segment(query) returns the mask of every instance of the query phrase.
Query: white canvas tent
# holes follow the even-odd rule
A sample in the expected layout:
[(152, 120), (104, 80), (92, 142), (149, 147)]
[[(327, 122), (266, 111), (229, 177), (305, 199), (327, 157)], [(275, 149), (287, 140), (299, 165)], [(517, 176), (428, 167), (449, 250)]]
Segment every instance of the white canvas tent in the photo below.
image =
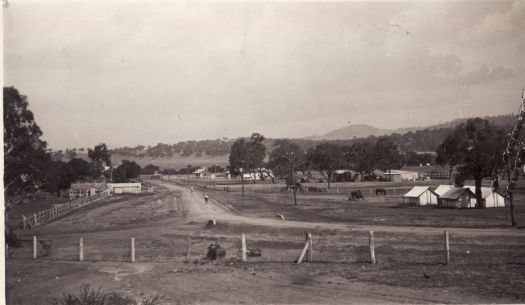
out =
[[(492, 193), (492, 190), (488, 187), (482, 187), (481, 189), (483, 202), (485, 208), (501, 207), (505, 207), (505, 199), (501, 194), (497, 193)], [(475, 186), (464, 186), (464, 188), (468, 188), (469, 189), (475, 194)], [(476, 202), (476, 198), (475, 197), (471, 199), (471, 200), (475, 207)]]
[(437, 200), (438, 196), (427, 186), (415, 186), (408, 192), (403, 196), (403, 202), (407, 201), (409, 203), (415, 204), (419, 206), (433, 205), (437, 205)]
[(445, 194), (447, 192), (452, 188), (455, 187), (452, 185), (439, 185), (434, 192), (437, 196), (441, 196)]

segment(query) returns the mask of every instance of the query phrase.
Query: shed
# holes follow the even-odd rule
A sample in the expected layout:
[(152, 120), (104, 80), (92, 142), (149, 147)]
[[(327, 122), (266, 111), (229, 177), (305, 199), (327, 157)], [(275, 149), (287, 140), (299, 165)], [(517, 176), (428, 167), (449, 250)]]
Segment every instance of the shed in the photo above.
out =
[(403, 203), (405, 203), (405, 199), (409, 204), (414, 204), (418, 206), (433, 205), (437, 205), (438, 196), (427, 186), (415, 186), (408, 192), (403, 196)]
[(334, 172), (333, 179), (334, 182), (346, 182), (353, 181), (354, 175), (355, 177), (356, 172), (351, 170), (347, 170), (341, 169), (343, 170), (337, 170)]
[(106, 183), (96, 182), (72, 182), (69, 191), (69, 196), (71, 199), (85, 197), (90, 196), (96, 193), (102, 192), (103, 191), (107, 189)]
[(205, 168), (200, 168), (198, 169), (192, 173), (197, 178), (204, 178), (208, 176), (208, 172), (207, 171)]
[[(482, 187), (481, 189), (483, 202), (483, 206), (486, 208), (501, 207), (505, 207), (505, 198), (500, 194), (496, 192), (494, 194), (492, 191), (489, 187)], [(463, 186), (466, 188), (470, 189), (470, 190), (474, 195), (475, 193), (475, 186)], [(472, 199), (472, 203), (476, 206), (476, 198), (475, 195)]]
[(385, 177), (385, 172), (379, 169), (376, 169), (372, 171), (372, 173), (376, 178), (377, 179), (381, 179)]
[(411, 181), (415, 181), (419, 178), (419, 174), (416, 172), (411, 172), (400, 170), (387, 170), (384, 175), (391, 181), (396, 182)]
[(142, 184), (140, 183), (107, 183), (107, 188), (110, 192), (111, 193), (120, 194), (125, 193), (140, 194), (142, 190)]
[(454, 187), (451, 188), (445, 193), (438, 198), (438, 205), (444, 207), (467, 208), (473, 208), (476, 206), (472, 202), (472, 198), (476, 196), (472, 192), (469, 188)]

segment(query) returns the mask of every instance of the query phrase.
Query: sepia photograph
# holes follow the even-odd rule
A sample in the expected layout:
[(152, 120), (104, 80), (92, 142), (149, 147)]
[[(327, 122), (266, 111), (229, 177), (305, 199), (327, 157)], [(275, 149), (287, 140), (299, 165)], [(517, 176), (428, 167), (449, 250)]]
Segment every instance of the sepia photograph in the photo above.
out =
[(363, 304), (525, 304), (525, 0), (432, 0), (414, 1), (234, 0), (167, 1), (153, 0), (2, 0), (3, 163), (4, 237), (0, 251), (4, 258), (0, 304), (20, 305)]

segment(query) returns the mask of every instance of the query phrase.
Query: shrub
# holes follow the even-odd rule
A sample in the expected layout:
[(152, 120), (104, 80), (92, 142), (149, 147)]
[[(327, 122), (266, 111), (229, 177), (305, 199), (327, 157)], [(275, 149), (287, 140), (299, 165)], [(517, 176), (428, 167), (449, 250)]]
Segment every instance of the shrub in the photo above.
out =
[(52, 305), (160, 305), (158, 301), (159, 297), (157, 296), (151, 298), (143, 299), (140, 304), (139, 304), (132, 298), (115, 292), (105, 293), (101, 292), (100, 287), (96, 290), (91, 288), (89, 285), (83, 284), (80, 289), (78, 295), (70, 294), (64, 294), (58, 299), (52, 299)]

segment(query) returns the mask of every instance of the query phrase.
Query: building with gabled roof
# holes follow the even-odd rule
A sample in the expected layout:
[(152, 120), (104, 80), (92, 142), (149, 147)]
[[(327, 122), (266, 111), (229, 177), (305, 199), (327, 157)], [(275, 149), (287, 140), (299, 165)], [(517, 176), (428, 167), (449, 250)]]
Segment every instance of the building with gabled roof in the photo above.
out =
[(472, 198), (476, 198), (474, 194), (469, 188), (457, 187), (451, 187), (447, 192), (442, 195), (438, 197), (438, 206), (458, 208), (472, 208), (476, 207), (475, 200), (473, 204)]
[(404, 203), (414, 204), (418, 206), (437, 205), (438, 196), (427, 186), (415, 186), (402, 197)]
[(196, 178), (203, 178), (207, 176), (208, 176), (208, 172), (206, 168), (200, 168), (191, 173), (196, 176), (194, 177)]

